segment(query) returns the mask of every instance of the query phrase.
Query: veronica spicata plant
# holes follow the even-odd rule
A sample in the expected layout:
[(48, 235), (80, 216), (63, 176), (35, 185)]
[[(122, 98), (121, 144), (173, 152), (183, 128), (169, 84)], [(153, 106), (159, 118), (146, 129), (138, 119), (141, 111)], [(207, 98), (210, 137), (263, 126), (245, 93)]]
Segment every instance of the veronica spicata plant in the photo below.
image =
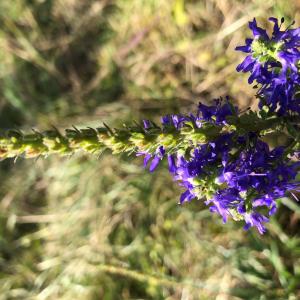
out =
[[(109, 148), (113, 154), (126, 153), (144, 157), (144, 166), (153, 172), (163, 159), (167, 160), (170, 174), (184, 188), (179, 200), (180, 204), (197, 199), (208, 205), (211, 211), (220, 215), (225, 223), (228, 218), (244, 222), (244, 228), (256, 227), (261, 234), (266, 230), (264, 225), (276, 211), (276, 201), (281, 197), (298, 190), (300, 182), (297, 176), (300, 169), (300, 142), (299, 133), (300, 109), (299, 88), (300, 28), (290, 28), (282, 29), (283, 19), (279, 22), (276, 18), (269, 18), (273, 25), (273, 33), (269, 36), (265, 30), (257, 26), (256, 19), (248, 23), (253, 35), (253, 39), (246, 39), (246, 44), (235, 49), (248, 54), (242, 63), (238, 65), (237, 71), (250, 72), (249, 84), (256, 83), (259, 110), (241, 113), (228, 97), (215, 100), (213, 105), (209, 106), (200, 103), (196, 111), (187, 115), (179, 114), (162, 116), (160, 125), (146, 119), (140, 124), (114, 129), (105, 125), (99, 128), (67, 129), (64, 135), (55, 129), (43, 132), (35, 131), (29, 135), (17, 130), (10, 130), (3, 133), (0, 138), (0, 158), (47, 156), (51, 154), (69, 155), (82, 150), (89, 153), (98, 154)], [(269, 134), (278, 132), (288, 135), (288, 143), (272, 148), (265, 141)]]

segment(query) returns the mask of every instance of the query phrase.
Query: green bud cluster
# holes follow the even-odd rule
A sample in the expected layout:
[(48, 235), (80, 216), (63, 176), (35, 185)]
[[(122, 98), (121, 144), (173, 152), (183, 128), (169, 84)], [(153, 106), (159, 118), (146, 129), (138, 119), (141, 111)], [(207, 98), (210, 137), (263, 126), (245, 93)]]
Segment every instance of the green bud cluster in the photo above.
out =
[(42, 132), (34, 131), (29, 134), (25, 134), (18, 130), (9, 130), (0, 135), (0, 158), (4, 159), (21, 156), (25, 158), (31, 158), (56, 154), (63, 156), (70, 155), (80, 151), (93, 154), (99, 154), (106, 149), (110, 149), (113, 154), (138, 152), (146, 151), (149, 153), (155, 153), (157, 147), (162, 146), (170, 152), (174, 151), (179, 148), (187, 148), (191, 145), (191, 141), (196, 144), (207, 142), (206, 136), (209, 134), (211, 138), (215, 138), (215, 135), (219, 133), (220, 129), (214, 131), (210, 128), (199, 130), (194, 129), (188, 126), (183, 128), (182, 131), (177, 131), (172, 128), (164, 128), (156, 127), (146, 130), (141, 126), (127, 127), (120, 129), (112, 129), (105, 125), (105, 127), (80, 129), (74, 128), (65, 130), (65, 134), (61, 134), (56, 128)]
[[(166, 126), (160, 127), (153, 122), (151, 127), (146, 129), (137, 123), (132, 126), (125, 126), (119, 129), (112, 129), (105, 125), (104, 127), (79, 129), (75, 127), (71, 129), (66, 129), (63, 135), (55, 128), (42, 132), (34, 130), (30, 134), (25, 134), (18, 130), (9, 130), (0, 134), (0, 158), (4, 159), (6, 158), (19, 157), (31, 158), (56, 154), (63, 156), (70, 155), (80, 151), (93, 154), (100, 154), (106, 149), (110, 149), (113, 154), (126, 153), (134, 153), (138, 152), (154, 154), (158, 147), (163, 146), (167, 153), (180, 153), (188, 155), (190, 149), (198, 145), (207, 143), (213, 141), (222, 134), (234, 132), (237, 136), (243, 135), (247, 132), (256, 132), (262, 135), (267, 134), (273, 130), (283, 130), (287, 123), (282, 119), (273, 117), (265, 119), (252, 112), (238, 116), (228, 116), (226, 124), (214, 124), (204, 121), (199, 128), (194, 121), (185, 121), (183, 125), (179, 128), (172, 126)], [(298, 131), (297, 136), (293, 135), (294, 140), (293, 145), (293, 150), (299, 147)]]

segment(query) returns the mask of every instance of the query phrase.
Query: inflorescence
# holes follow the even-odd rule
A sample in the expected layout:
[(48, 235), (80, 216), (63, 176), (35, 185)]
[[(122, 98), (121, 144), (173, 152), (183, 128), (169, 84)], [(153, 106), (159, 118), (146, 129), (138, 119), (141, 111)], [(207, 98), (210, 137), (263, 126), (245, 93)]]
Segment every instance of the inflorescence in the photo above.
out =
[[(255, 38), (246, 40), (246, 44), (235, 49), (247, 53), (246, 57), (236, 70), (250, 73), (249, 84), (256, 83), (259, 111), (255, 112), (250, 110), (242, 113), (232, 103), (229, 98), (223, 99), (216, 99), (214, 105), (208, 106), (200, 103), (195, 114), (183, 115), (167, 115), (162, 117), (160, 125), (145, 119), (142, 124), (136, 124), (119, 129), (113, 129), (108, 127), (80, 129), (68, 129), (63, 136), (57, 129), (41, 132), (35, 132), (26, 135), (16, 130), (7, 131), (0, 138), (0, 158), (21, 157), (47, 156), (51, 154), (69, 155), (81, 150), (91, 153), (99, 154), (106, 149), (111, 149), (113, 154), (124, 153), (134, 154), (144, 157), (144, 164), (152, 173), (164, 158), (168, 160), (169, 171), (173, 177), (184, 188), (179, 203), (189, 202), (194, 199), (203, 200), (210, 210), (221, 215), (224, 223), (230, 218), (244, 222), (244, 228), (256, 227), (261, 234), (266, 231), (264, 224), (269, 221), (268, 217), (276, 212), (276, 200), (299, 189), (300, 182), (297, 176), (300, 169), (300, 138), (299, 133), (300, 107), (299, 90), (300, 28), (282, 30), (283, 19), (279, 22), (274, 17), (269, 20), (274, 24), (271, 38), (264, 29), (258, 27), (255, 19), (248, 24)], [(285, 134), (288, 142), (272, 149), (266, 141), (268, 136), (275, 132)]]

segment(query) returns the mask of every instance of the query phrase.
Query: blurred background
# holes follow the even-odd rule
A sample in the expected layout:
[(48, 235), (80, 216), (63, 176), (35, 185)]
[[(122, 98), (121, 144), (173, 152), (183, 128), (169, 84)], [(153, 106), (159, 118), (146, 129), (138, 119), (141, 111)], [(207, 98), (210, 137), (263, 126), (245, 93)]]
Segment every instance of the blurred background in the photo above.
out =
[[(196, 201), (182, 206), (177, 205), (181, 190), (168, 174), (167, 168), (160, 166), (153, 175), (143, 169), (141, 158), (115, 157), (107, 153), (99, 158), (82, 154), (67, 158), (51, 157), (44, 160), (4, 160), (0, 165), (0, 299), (85, 299), (89, 300), (142, 299), (215, 299), (219, 300), (244, 299), (300, 299), (300, 207), (296, 201), (282, 198), (279, 212), (268, 225), (268, 233), (261, 237), (255, 230), (243, 231), (241, 224), (230, 222), (224, 226), (219, 217), (212, 215), (202, 203)], [(286, 17), (286, 25), (294, 19), (299, 26), (300, 6), (298, 0), (256, 0), (252, 1), (212, 0), (0, 0), (0, 128), (45, 129), (53, 125), (61, 129), (75, 125), (79, 127), (98, 126), (104, 121), (112, 126), (144, 118), (159, 119), (160, 114), (193, 111), (199, 101), (209, 103), (213, 98), (228, 95), (240, 104), (240, 108), (255, 107), (254, 92), (247, 84), (246, 75), (235, 73), (235, 68), (244, 55), (234, 52), (235, 45), (241, 45), (249, 34), (246, 23), (254, 17), (265, 27), (269, 16)]]

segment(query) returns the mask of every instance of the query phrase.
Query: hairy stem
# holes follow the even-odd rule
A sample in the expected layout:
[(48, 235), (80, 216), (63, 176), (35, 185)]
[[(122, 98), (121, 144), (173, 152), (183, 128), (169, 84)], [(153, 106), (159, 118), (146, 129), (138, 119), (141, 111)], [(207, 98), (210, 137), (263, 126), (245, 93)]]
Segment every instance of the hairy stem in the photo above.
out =
[(0, 158), (8, 158), (21, 156), (28, 158), (43, 156), (47, 156), (51, 154), (68, 155), (81, 151), (93, 154), (98, 154), (106, 149), (110, 149), (113, 154), (124, 153), (146, 152), (153, 155), (158, 147), (163, 146), (167, 153), (174, 153), (180, 151), (185, 151), (195, 146), (213, 141), (220, 135), (228, 133), (233, 133), (237, 135), (243, 135), (248, 132), (255, 132), (264, 135), (273, 130), (284, 130), (285, 127), (290, 126), (291, 122), (287, 123), (284, 118), (275, 118), (263, 119), (252, 113), (239, 116), (233, 116), (229, 118), (226, 125), (215, 124), (203, 121), (200, 127), (192, 119), (184, 122), (180, 128), (176, 128), (171, 125), (165, 125), (161, 128), (152, 122), (150, 128), (145, 129), (141, 125), (137, 124), (119, 129), (112, 129), (105, 125), (104, 127), (79, 129), (75, 128), (70, 129), (66, 129), (63, 135), (56, 129), (39, 132), (35, 130), (29, 134), (25, 134), (17, 130), (8, 130), (0, 135)]

